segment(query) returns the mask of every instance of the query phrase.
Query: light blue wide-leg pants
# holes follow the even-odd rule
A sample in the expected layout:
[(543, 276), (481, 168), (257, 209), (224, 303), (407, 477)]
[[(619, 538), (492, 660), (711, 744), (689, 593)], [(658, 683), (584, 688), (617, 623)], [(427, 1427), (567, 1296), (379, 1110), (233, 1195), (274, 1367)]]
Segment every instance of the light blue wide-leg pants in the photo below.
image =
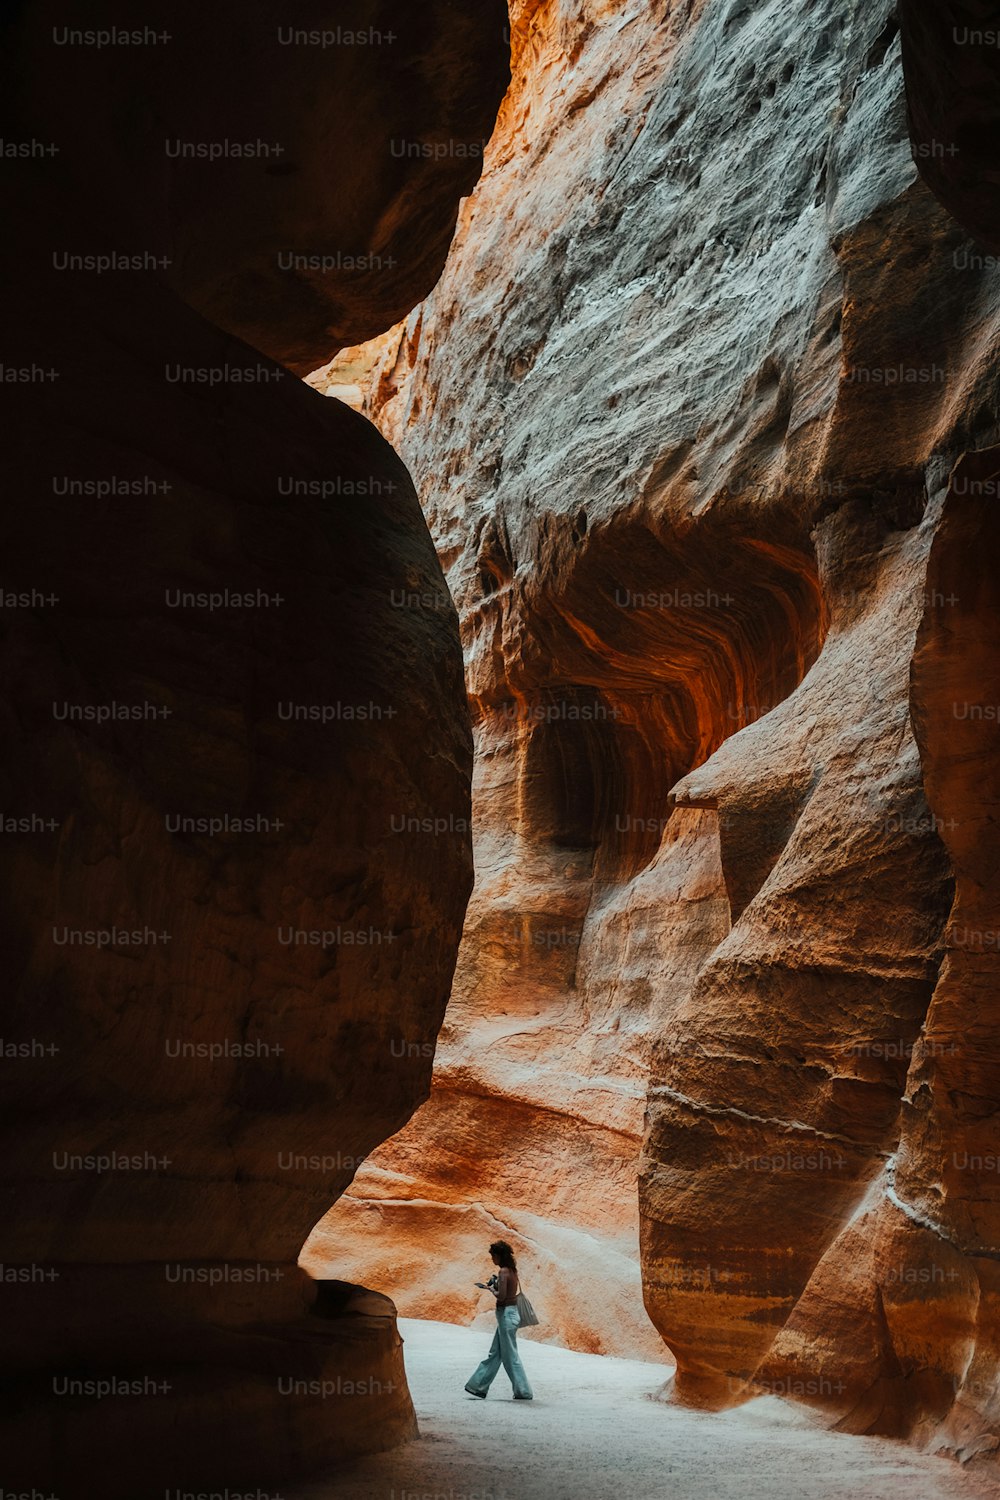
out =
[(511, 1382), (515, 1398), (531, 1400), (533, 1393), (522, 1363), (517, 1347), (516, 1333), (521, 1321), (516, 1306), (496, 1309), (497, 1329), (488, 1354), (467, 1383), (465, 1389), (473, 1395), (484, 1396), (502, 1364)]

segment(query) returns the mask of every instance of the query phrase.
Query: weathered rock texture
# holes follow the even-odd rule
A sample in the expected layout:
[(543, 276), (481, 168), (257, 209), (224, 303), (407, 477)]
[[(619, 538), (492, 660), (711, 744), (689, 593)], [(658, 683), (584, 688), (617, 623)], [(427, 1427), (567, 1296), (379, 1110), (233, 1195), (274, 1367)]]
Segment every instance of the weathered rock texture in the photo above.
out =
[[(66, 1496), (275, 1486), (299, 1471), (415, 1433), (391, 1302), (340, 1280), (316, 1291), (295, 1267), (305, 1234), (372, 1148), (403, 1124), (430, 1087), (428, 1054), (394, 1055), (400, 1031), (431, 1045), (445, 1009), (471, 878), (468, 824), (471, 747), (456, 616), (401, 608), (399, 591), (443, 590), (442, 573), (406, 469), (369, 421), (311, 391), (271, 356), (314, 362), (346, 338), (386, 327), (427, 290), (441, 266), (461, 193), (476, 177), (469, 160), (395, 161), (387, 136), (487, 135), (507, 76), (501, 11), (490, 3), (468, 18), (433, 4), (416, 20), (406, 5), (341, 5), (334, 25), (395, 25), (396, 41), (380, 48), (280, 47), (281, 7), (163, 7), (166, 40), (100, 50), (54, 42), (54, 8), (34, 6), (9, 26), (5, 141), (30, 147), (2, 164), (13, 208), (5, 252), (3, 607), (4, 1054), (4, 1323), (16, 1437), (4, 1433), (5, 1477)], [(273, 251), (284, 245), (398, 258), (393, 275), (304, 280), (276, 272)], [(289, 160), (172, 161), (165, 138), (206, 144), (258, 138), (292, 141)], [(430, 861), (422, 818), (449, 820)], [(64, 256), (128, 255), (140, 263), (72, 264)], [(87, 28), (136, 21), (99, 5)], [(297, 24), (331, 24), (326, 7), (307, 5)]]
[[(411, 465), (461, 614), (479, 754), (474, 795), (478, 876), (430, 1102), (367, 1165), (310, 1245), (421, 1310), (472, 1315), (464, 1287), (446, 1305), (436, 1255), (454, 1231), (512, 1229), (551, 1332), (587, 1349), (640, 1340), (638, 1325), (602, 1307), (606, 1276), (621, 1299), (636, 1255), (632, 1182), (638, 1171), (644, 1305), (678, 1360), (674, 1397), (719, 1406), (768, 1388), (808, 1398), (852, 1429), (896, 1433), (967, 1456), (995, 1449), (997, 1057), (993, 1041), (995, 951), (955, 952), (955, 919), (988, 933), (997, 859), (981, 767), (996, 764), (995, 718), (976, 719), (956, 738), (950, 668), (972, 653), (960, 698), (995, 704), (982, 678), (992, 627), (995, 538), (985, 499), (970, 510), (957, 481), (962, 454), (996, 442), (1000, 277), (918, 177), (908, 137), (900, 38), (889, 5), (750, 6), (734, 0), (675, 7), (553, 2), (514, 6), (514, 80), (480, 185), (464, 209), (445, 276), (376, 365), (365, 404)], [(640, 1100), (650, 1075), (641, 1157)]]

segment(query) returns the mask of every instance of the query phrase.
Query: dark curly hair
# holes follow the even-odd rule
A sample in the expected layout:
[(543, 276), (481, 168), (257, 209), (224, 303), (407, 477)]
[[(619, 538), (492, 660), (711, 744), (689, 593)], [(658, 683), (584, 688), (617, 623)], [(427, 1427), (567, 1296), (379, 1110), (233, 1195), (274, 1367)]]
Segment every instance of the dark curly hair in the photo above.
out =
[(491, 1256), (496, 1258), (500, 1265), (516, 1272), (517, 1268), (516, 1262), (512, 1248), (506, 1241), (499, 1240), (492, 1243), (489, 1248)]

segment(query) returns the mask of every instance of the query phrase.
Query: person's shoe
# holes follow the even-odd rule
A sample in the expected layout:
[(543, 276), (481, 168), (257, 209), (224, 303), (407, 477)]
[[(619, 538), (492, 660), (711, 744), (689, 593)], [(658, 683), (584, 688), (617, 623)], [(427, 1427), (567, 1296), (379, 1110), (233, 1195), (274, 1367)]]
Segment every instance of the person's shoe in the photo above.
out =
[(533, 1399), (533, 1395), (523, 1395), (515, 1394), (513, 1397), (514, 1400), (524, 1400), (529, 1401)]
[(486, 1399), (486, 1393), (474, 1390), (467, 1385), (463, 1388), (471, 1395), (481, 1399)]

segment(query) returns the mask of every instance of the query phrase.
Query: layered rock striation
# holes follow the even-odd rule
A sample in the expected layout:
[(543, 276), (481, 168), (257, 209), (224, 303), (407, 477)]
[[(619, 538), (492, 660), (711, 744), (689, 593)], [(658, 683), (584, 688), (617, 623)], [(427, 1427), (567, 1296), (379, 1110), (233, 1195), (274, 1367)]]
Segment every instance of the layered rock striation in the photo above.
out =
[(921, 95), (931, 49), (912, 59), (919, 6), (904, 6), (904, 40), (890, 8), (709, 3), (679, 8), (553, 2), (512, 7), (514, 80), (440, 284), (376, 358), (364, 403), (413, 471), (460, 614), (478, 750), (474, 797), (477, 879), (429, 1104), (369, 1162), (308, 1247), (393, 1291), (408, 1311), (472, 1317), (476, 1303), (441, 1272), (441, 1249), (510, 1230), (553, 1338), (619, 1353), (646, 1347), (633, 1297), (639, 1258), (646, 1311), (678, 1361), (673, 1397), (719, 1407), (764, 1390), (806, 1398), (854, 1430), (888, 1432), (968, 1457), (996, 1448), (993, 1196), (998, 1088), (989, 1031), (995, 952), (956, 950), (955, 929), (987, 933), (994, 861), (986, 789), (995, 746), (986, 714), (957, 723), (947, 672), (971, 655), (960, 700), (989, 705), (982, 655), (990, 631), (988, 490), (974, 454), (995, 444), (1000, 287), (995, 265), (918, 172), (920, 131), (909, 137), (902, 59), (905, 40), (911, 121), (949, 101)]

